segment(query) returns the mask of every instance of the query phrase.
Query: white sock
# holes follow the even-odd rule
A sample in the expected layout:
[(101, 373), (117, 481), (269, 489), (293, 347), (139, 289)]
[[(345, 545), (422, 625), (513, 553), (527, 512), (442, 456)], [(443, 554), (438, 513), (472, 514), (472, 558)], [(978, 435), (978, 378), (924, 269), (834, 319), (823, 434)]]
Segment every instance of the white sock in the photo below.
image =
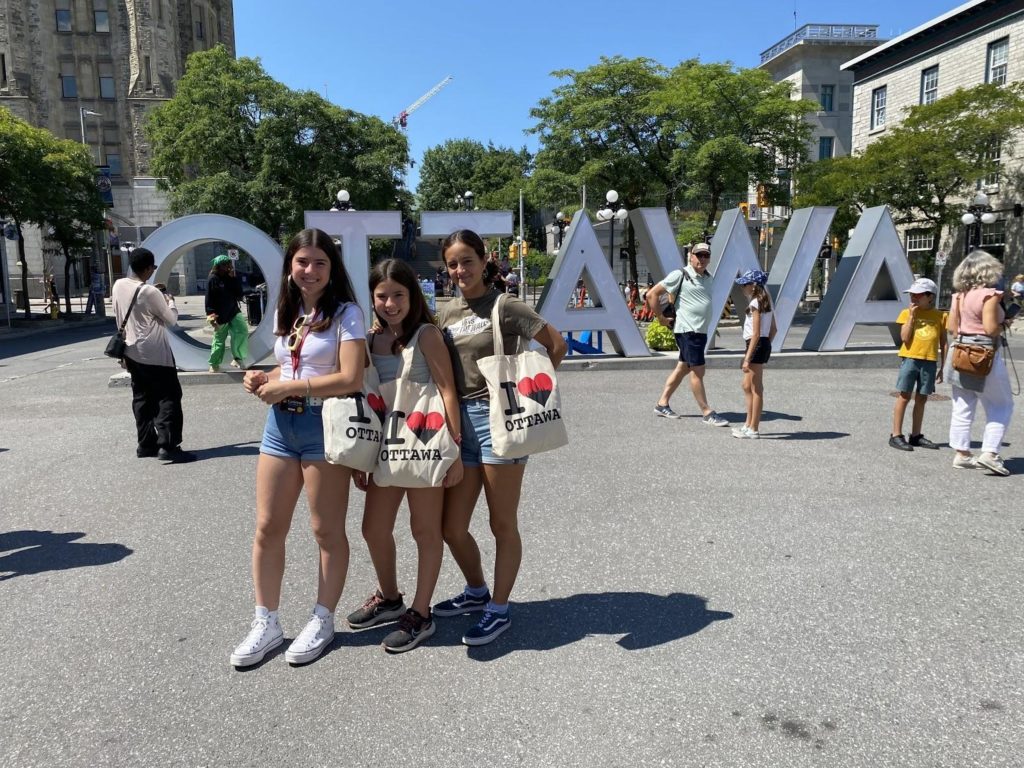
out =
[(325, 619), (331, 617), (333, 612), (328, 609), (324, 606), (318, 603), (314, 607), (313, 613), (321, 618)]
[(255, 608), (255, 614), (256, 618), (265, 618), (269, 619), (270, 623), (274, 624), (278, 623), (278, 610), (270, 611), (264, 606), (257, 605)]

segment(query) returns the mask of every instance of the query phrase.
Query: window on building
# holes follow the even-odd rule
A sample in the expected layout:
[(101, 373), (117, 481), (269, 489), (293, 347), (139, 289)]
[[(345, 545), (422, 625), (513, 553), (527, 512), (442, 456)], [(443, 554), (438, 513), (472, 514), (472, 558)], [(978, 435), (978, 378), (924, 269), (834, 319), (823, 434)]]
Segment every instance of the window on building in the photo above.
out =
[(828, 112), (833, 111), (834, 107), (834, 85), (822, 85), (820, 89), (819, 100), (821, 110)]
[(150, 91), (153, 87), (153, 83), (151, 64), (151, 60), (149, 56), (144, 56), (144, 78), (145, 88)]
[(919, 263), (930, 254), (934, 240), (934, 233), (930, 230), (924, 229), (908, 230), (906, 236), (906, 250), (908, 261), (912, 264)]
[(873, 90), (871, 98), (871, 111), (870, 128), (872, 129), (884, 127), (886, 122), (886, 112), (887, 90), (886, 85)]
[(920, 104), (925, 105), (933, 103), (937, 98), (938, 91), (939, 69), (938, 65), (923, 70), (921, 76)]
[(8, 78), (6, 60), (6, 54), (0, 54), (0, 88), (8, 88)]
[(998, 187), (1001, 180), (1001, 142), (996, 142), (990, 149), (986, 151), (983, 159), (985, 164), (989, 171), (976, 182), (976, 189), (981, 190), (992, 187)]
[(122, 165), (121, 156), (119, 152), (112, 153), (107, 151), (106, 156), (106, 163), (109, 167), (111, 176), (122, 176)]
[(194, 30), (194, 36), (196, 40), (204, 40), (204, 26), (203, 22), (202, 9), (197, 6), (193, 6)]
[(818, 160), (832, 159), (834, 150), (834, 137), (828, 136), (819, 136)]
[(1001, 85), (1007, 83), (1007, 70), (1009, 54), (1009, 38), (1003, 38), (988, 44), (987, 54), (986, 82)]
[(59, 32), (73, 32), (72, 0), (56, 0), (56, 30)]
[(113, 64), (109, 63), (99, 63), (98, 65), (100, 98), (105, 99), (115, 99), (116, 97), (113, 70)]
[(74, 62), (65, 62), (60, 65), (61, 70), (60, 75), (62, 97), (67, 98), (76, 98), (78, 94)]
[(998, 219), (991, 224), (981, 224), (981, 248), (996, 257), (1002, 260), (1004, 256), (1006, 242), (1005, 219)]
[(110, 32), (108, 7), (107, 0), (93, 0), (94, 24), (96, 32), (101, 32), (106, 33)]
[(153, 0), (153, 3), (156, 9), (156, 17), (158, 22), (163, 22), (163, 0)]

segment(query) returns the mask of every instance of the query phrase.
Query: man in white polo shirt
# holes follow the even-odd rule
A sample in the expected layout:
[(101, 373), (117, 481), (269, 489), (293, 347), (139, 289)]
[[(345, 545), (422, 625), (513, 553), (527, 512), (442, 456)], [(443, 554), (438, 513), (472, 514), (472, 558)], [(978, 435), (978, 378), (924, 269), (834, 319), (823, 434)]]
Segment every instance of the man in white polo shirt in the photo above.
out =
[[(705, 364), (705, 350), (712, 311), (711, 285), (713, 277), (706, 271), (711, 255), (708, 243), (698, 243), (690, 249), (688, 263), (683, 269), (674, 271), (649, 291), (647, 298), (648, 305), (662, 325), (672, 328), (679, 351), (679, 361), (669, 376), (654, 411), (657, 416), (674, 419), (682, 418), (668, 405), (671, 397), (687, 374), (692, 374), (690, 381), (691, 391), (703, 415), (702, 422), (708, 426), (725, 427), (729, 423), (717, 414), (708, 404), (704, 386)], [(662, 297), (675, 297), (664, 304)], [(669, 307), (673, 309), (666, 315), (665, 310)]]

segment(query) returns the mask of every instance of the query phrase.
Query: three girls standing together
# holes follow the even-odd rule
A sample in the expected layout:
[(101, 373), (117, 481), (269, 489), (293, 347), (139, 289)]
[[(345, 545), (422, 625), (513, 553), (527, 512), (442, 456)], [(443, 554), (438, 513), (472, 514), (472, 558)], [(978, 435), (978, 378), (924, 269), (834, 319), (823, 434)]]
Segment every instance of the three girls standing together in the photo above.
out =
[[(522, 545), (518, 529), (518, 504), (527, 459), (504, 459), (492, 452), (487, 388), (476, 361), (495, 353), (490, 314), (499, 295), (481, 237), (469, 230), (456, 231), (445, 240), (441, 252), (449, 276), (461, 294), (441, 310), (435, 326), (411, 267), (392, 259), (375, 266), (369, 283), (376, 322), (367, 340), (362, 313), (333, 240), (319, 229), (300, 231), (287, 247), (275, 323), (277, 367), (270, 372), (248, 371), (243, 387), (270, 406), (257, 465), (256, 488), (257, 517), (252, 559), (256, 606), (251, 629), (231, 655), (232, 666), (256, 665), (285, 640), (278, 613), (285, 560), (285, 542), (301, 489), (305, 486), (314, 536), (319, 549), (317, 597), (309, 621), (284, 652), (288, 663), (313, 662), (333, 641), (336, 610), (345, 582), (350, 555), (345, 526), (350, 481), (366, 492), (362, 529), (378, 579), (377, 590), (346, 620), (358, 630), (397, 618), (397, 628), (384, 639), (384, 648), (392, 653), (410, 650), (434, 633), (434, 618), (480, 612), (482, 617), (464, 633), (464, 644), (489, 644), (512, 625), (508, 601), (521, 564)], [(441, 488), (378, 487), (370, 476), (325, 461), (322, 413), (323, 399), (361, 392), (367, 358), (371, 356), (383, 384), (399, 375), (403, 349), (414, 347), (411, 370), (403, 373), (413, 381), (434, 381), (443, 398), (448, 429), (462, 454), (446, 472)], [(520, 339), (536, 339), (557, 368), (567, 349), (559, 333), (525, 303), (510, 297), (501, 307), (500, 330), (505, 344), (515, 347)], [(407, 609), (398, 585), (393, 531), (401, 499), (407, 494), (418, 556), (417, 583), (411, 606)], [(493, 592), (485, 579), (479, 548), (468, 527), (481, 490), (485, 493), (496, 547)], [(430, 607), (446, 542), (467, 583), (461, 594)]]

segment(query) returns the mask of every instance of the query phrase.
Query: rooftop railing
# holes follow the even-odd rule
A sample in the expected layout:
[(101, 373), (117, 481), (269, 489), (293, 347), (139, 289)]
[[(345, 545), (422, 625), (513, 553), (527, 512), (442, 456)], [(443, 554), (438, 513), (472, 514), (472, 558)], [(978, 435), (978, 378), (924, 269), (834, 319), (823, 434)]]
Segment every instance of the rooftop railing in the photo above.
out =
[(822, 42), (829, 44), (845, 44), (879, 40), (877, 35), (878, 25), (820, 24), (807, 24), (800, 28), (784, 39), (760, 54), (762, 64), (779, 55), (790, 48), (804, 41)]

